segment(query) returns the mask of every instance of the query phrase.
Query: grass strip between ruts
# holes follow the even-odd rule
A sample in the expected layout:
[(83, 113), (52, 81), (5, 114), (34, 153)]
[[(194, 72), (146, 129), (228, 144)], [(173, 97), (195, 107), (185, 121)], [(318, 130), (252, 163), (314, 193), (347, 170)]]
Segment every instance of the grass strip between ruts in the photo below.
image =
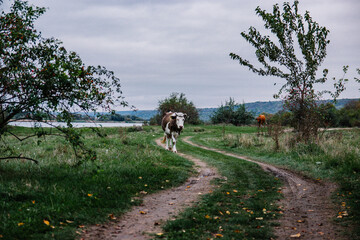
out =
[(274, 236), (272, 227), (278, 225), (275, 220), (281, 212), (276, 203), (281, 197), (279, 189), (281, 182), (269, 173), (263, 171), (258, 165), (220, 154), (215, 152), (208, 151), (179, 141), (179, 148), (183, 153), (192, 155), (200, 159), (217, 168), (220, 174), (224, 176), (227, 180), (217, 180), (214, 184), (218, 185), (217, 189), (203, 197), (201, 201), (193, 207), (188, 209), (180, 215), (173, 221), (168, 221), (164, 229), (164, 234), (158, 238), (173, 239), (209, 239), (213, 238), (232, 239), (269, 239)]

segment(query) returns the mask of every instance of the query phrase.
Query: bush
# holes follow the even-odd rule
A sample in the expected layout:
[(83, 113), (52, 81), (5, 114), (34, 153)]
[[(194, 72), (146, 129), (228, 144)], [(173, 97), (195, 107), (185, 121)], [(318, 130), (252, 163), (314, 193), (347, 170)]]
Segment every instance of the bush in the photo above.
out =
[(360, 127), (360, 100), (355, 100), (349, 102), (341, 109), (337, 112), (337, 114), (339, 121), (339, 125), (345, 127)]
[(160, 125), (161, 123), (162, 118), (165, 114), (166, 113), (170, 111), (173, 112), (179, 112), (186, 113), (188, 116), (187, 122), (190, 124), (194, 124), (196, 125), (201, 123), (198, 111), (193, 103), (193, 102), (187, 100), (184, 93), (172, 93), (169, 97), (159, 101), (158, 114), (157, 114), (153, 117), (150, 120), (150, 125)]
[(230, 98), (229, 101), (225, 101), (225, 105), (221, 105), (214, 113), (211, 117), (211, 119), (212, 123), (216, 124), (223, 123), (228, 123), (232, 124), (236, 126), (249, 124), (253, 121), (254, 117), (252, 113), (246, 111), (245, 104), (237, 104), (233, 98)]

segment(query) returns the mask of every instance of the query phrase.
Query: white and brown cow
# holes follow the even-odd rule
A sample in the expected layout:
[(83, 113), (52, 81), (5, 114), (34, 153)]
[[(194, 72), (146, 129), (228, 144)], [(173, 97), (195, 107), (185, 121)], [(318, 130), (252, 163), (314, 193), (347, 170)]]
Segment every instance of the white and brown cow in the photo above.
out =
[(186, 114), (179, 112), (170, 112), (166, 113), (162, 120), (162, 128), (164, 131), (164, 138), (162, 142), (165, 143), (166, 140), (166, 150), (170, 150), (169, 147), (169, 144), (171, 148), (172, 146), (172, 150), (175, 154), (177, 152), (176, 145), (176, 141), (181, 132), (184, 128), (184, 124), (186, 117), (187, 119), (187, 114)]

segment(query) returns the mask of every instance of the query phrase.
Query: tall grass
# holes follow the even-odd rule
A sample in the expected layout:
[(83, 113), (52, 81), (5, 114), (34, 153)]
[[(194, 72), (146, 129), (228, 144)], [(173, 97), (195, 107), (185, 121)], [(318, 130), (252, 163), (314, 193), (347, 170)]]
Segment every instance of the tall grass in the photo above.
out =
[[(5, 136), (8, 146), (15, 152), (39, 160), (39, 165), (27, 161), (13, 160), (0, 162), (0, 239), (73, 239), (82, 231), (83, 225), (110, 221), (109, 214), (119, 215), (134, 204), (140, 204), (138, 198), (145, 194), (178, 185), (184, 181), (191, 173), (192, 163), (174, 154), (165, 151), (154, 145), (154, 138), (159, 136), (157, 131), (149, 127), (140, 133), (134, 132), (130, 129), (112, 128), (103, 130), (107, 137), (101, 139), (88, 129), (83, 129), (85, 144), (97, 152), (97, 160), (93, 162), (87, 162), (77, 167), (72, 166), (76, 163), (73, 151), (62, 138), (55, 136), (49, 136), (44, 139), (29, 139), (20, 143), (11, 136)], [(29, 129), (18, 128), (14, 130), (20, 135), (28, 133)], [(1, 152), (1, 157), (8, 153)]]
[(206, 146), (218, 148), (233, 152), (250, 156), (258, 160), (270, 163), (297, 171), (315, 179), (320, 179), (337, 182), (340, 188), (337, 194), (338, 208), (339, 212), (345, 212), (350, 215), (336, 220), (340, 222), (346, 222), (349, 220), (354, 225), (355, 232), (352, 237), (360, 236), (360, 203), (360, 129), (326, 131), (319, 134), (319, 138), (315, 141), (307, 144), (294, 142), (293, 133), (289, 132), (282, 133), (278, 139), (278, 147), (271, 136), (259, 136), (253, 132), (252, 134), (247, 126), (243, 132), (241, 127), (233, 131), (229, 130), (224, 136), (220, 130), (211, 126), (207, 126), (202, 134), (194, 134), (193, 141)]
[(228, 239), (269, 239), (274, 238), (273, 227), (277, 224), (273, 220), (279, 216), (280, 210), (276, 204), (277, 200), (281, 197), (278, 188), (280, 185), (280, 181), (270, 174), (263, 171), (258, 165), (210, 151), (205, 150), (180, 142), (179, 147), (183, 153), (190, 154), (207, 162), (218, 169), (222, 176), (226, 177), (226, 180), (222, 179), (218, 179), (215, 184), (219, 186), (212, 194), (205, 195), (200, 203), (196, 204), (196, 206), (188, 209), (173, 221), (169, 221), (164, 228), (165, 232), (162, 238), (179, 240), (196, 239), (213, 239), (217, 238)]

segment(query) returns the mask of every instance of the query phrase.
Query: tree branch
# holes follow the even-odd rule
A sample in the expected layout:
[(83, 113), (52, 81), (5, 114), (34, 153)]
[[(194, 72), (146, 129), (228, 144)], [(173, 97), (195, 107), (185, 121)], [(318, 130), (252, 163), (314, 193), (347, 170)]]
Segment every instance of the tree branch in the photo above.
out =
[(13, 159), (22, 159), (32, 161), (36, 163), (37, 165), (38, 163), (38, 161), (34, 159), (26, 157), (21, 157), (21, 155), (17, 156), (19, 157), (14, 156), (10, 157), (4, 157), (0, 158), (0, 160)]

